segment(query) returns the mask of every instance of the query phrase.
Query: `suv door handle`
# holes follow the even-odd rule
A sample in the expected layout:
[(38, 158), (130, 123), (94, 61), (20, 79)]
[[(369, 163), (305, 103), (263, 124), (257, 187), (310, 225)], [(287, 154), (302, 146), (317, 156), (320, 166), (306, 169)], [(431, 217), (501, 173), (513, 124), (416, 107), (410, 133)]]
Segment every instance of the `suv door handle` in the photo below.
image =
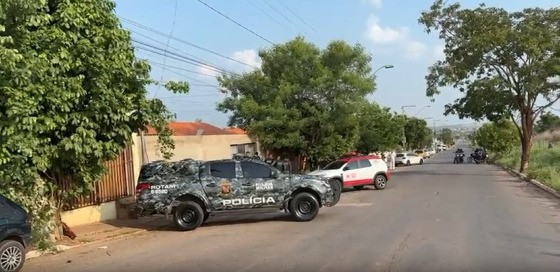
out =
[(209, 187), (214, 187), (218, 186), (214, 183), (210, 183), (205, 186)]

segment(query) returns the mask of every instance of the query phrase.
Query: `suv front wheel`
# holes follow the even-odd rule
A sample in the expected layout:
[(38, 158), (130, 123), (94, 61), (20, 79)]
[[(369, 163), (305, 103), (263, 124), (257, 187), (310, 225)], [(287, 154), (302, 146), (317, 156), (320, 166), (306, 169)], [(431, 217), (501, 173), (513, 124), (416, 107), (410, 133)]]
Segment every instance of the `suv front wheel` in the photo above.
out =
[(25, 252), (24, 248), (22, 244), (16, 241), (12, 240), (7, 240), (0, 243), (0, 272), (14, 272), (19, 271), (22, 267), (25, 261)]
[(319, 203), (315, 196), (309, 193), (305, 192), (301, 192), (296, 195), (289, 203), (289, 210), (294, 218), (298, 221), (302, 222), (309, 221), (313, 220), (317, 215), (319, 210)]

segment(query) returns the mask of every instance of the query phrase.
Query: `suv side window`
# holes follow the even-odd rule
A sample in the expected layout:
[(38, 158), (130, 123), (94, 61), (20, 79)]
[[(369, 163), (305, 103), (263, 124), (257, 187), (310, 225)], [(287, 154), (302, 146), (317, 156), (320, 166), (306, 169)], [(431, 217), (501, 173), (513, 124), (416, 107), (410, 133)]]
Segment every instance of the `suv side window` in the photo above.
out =
[(355, 170), (359, 168), (358, 163), (358, 161), (353, 161), (349, 163), (348, 163), (347, 167), (346, 165), (347, 170)]
[(236, 178), (235, 162), (214, 162), (209, 165), (210, 175), (214, 177), (223, 178)]
[(244, 178), (269, 178), (271, 177), (271, 173), (273, 170), (263, 165), (252, 162), (241, 162), (241, 165), (243, 173)]
[(358, 161), (359, 165), (359, 168), (364, 168), (371, 167), (372, 165), (369, 160), (363, 159)]
[(12, 210), (10, 206), (5, 202), (1, 199), (0, 200), (0, 218), (2, 218), (6, 219), (9, 217), (11, 217)]

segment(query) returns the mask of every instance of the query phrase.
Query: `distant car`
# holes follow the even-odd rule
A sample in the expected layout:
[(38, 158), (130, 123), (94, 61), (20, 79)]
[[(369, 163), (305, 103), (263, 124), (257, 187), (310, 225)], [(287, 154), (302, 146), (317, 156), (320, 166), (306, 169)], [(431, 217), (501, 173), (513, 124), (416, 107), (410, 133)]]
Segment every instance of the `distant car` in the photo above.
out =
[(373, 185), (376, 189), (381, 190), (385, 189), (390, 176), (387, 164), (382, 159), (377, 156), (350, 156), (339, 159), (330, 163), (322, 169), (309, 173), (309, 175), (319, 176), (336, 180), (340, 182), (345, 187), (353, 187), (358, 190), (363, 189), (365, 185)]
[(29, 215), (24, 209), (0, 194), (0, 272), (7, 272), (18, 271), (23, 267), (26, 257), (26, 253), (31, 243), (31, 224)]
[(417, 164), (421, 165), (424, 163), (424, 159), (416, 154), (414, 153), (397, 153), (396, 156), (395, 164), (398, 165), (412, 165)]
[(430, 154), (426, 151), (420, 149), (415, 151), (416, 155), (423, 158), (424, 159), (429, 158), (430, 156)]

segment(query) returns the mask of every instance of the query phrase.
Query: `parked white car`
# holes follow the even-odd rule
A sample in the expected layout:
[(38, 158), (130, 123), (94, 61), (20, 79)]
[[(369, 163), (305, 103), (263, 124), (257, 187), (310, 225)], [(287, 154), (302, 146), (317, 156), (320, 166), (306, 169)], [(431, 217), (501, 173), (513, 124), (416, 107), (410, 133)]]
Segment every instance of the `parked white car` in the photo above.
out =
[(412, 165), (417, 164), (421, 165), (424, 163), (424, 159), (416, 154), (414, 153), (397, 153), (396, 156), (395, 164), (398, 165)]
[(376, 189), (381, 190), (386, 188), (390, 175), (386, 162), (376, 156), (354, 156), (340, 159), (330, 163), (322, 169), (308, 173), (312, 175), (335, 179), (340, 181), (343, 187), (353, 187), (356, 189), (361, 189), (366, 185), (373, 185)]

